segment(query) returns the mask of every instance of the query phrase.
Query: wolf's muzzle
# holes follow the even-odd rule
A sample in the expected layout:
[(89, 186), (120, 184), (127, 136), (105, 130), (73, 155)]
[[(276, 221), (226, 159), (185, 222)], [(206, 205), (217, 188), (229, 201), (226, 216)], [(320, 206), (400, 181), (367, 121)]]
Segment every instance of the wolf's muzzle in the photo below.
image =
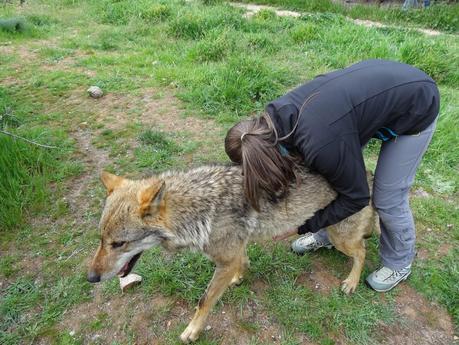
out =
[(91, 283), (93, 283), (100, 282), (101, 278), (99, 274), (97, 274), (94, 270), (93, 272), (92, 270), (88, 272), (87, 280)]

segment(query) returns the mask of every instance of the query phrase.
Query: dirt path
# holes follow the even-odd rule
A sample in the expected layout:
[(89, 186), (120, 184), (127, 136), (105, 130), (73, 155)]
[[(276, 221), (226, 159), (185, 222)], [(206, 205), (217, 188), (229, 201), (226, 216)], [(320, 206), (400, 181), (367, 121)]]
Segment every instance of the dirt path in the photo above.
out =
[[(230, 6), (231, 5), (235, 7), (242, 8), (246, 10), (246, 17), (250, 17), (262, 10), (270, 10), (275, 12), (278, 16), (299, 17), (304, 14), (299, 12), (286, 10), (280, 10), (279, 8), (271, 6), (239, 3), (234, 3), (230, 2)], [(355, 19), (347, 17), (348, 20), (358, 25), (369, 27), (405, 29), (405, 27), (384, 24), (379, 22), (368, 20)], [(437, 36), (443, 33), (442, 32), (434, 30), (429, 29), (417, 28), (410, 28), (429, 36)]]

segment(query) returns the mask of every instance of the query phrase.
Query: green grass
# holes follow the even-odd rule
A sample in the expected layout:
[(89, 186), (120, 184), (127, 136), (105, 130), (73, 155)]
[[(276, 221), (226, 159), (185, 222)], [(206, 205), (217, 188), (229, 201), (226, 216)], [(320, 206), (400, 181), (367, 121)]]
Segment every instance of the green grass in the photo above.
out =
[[(0, 316), (1, 325), (0, 340), (3, 344), (16, 344), (27, 338), (32, 340), (46, 332), (49, 328), (63, 313), (68, 308), (77, 303), (80, 303), (88, 299), (88, 284), (82, 276), (77, 277), (69, 277), (59, 278), (51, 284), (51, 282), (38, 284), (30, 277), (22, 277), (8, 287), (2, 293), (1, 299)], [(7, 332), (11, 329), (15, 329), (15, 333)]]
[(438, 301), (447, 307), (451, 314), (457, 325), (459, 325), (459, 302), (457, 298), (450, 298), (459, 294), (459, 266), (456, 259), (459, 254), (459, 249), (454, 245), (459, 239), (459, 213), (456, 206), (452, 206), (451, 203), (440, 199), (428, 197), (430, 198), (417, 200), (413, 203), (417, 216), (425, 227), (431, 229), (430, 233), (424, 233), (425, 242), (422, 246), (432, 255), (436, 255), (443, 244), (447, 246), (437, 258), (437, 260), (420, 260), (417, 268), (413, 273), (413, 277), (410, 281), (416, 289), (423, 292), (430, 298)]
[(0, 129), (46, 145), (57, 145), (55, 149), (42, 148), (18, 139), (0, 133), (0, 199), (2, 199), (2, 207), (0, 211), (0, 229), (4, 231), (11, 230), (22, 224), (24, 216), (45, 210), (45, 206), (51, 194), (49, 187), (50, 182), (61, 181), (67, 177), (79, 171), (79, 166), (67, 160), (72, 151), (72, 145), (65, 133), (58, 129), (50, 129), (29, 118), (35, 116), (40, 116), (37, 111), (32, 109), (31, 105), (24, 102), (19, 103), (6, 89), (0, 87)]
[(165, 133), (149, 129), (143, 132), (139, 135), (139, 140), (142, 145), (135, 152), (137, 164), (139, 168), (149, 168), (157, 171), (166, 169), (174, 166), (174, 158), (184, 150), (172, 140), (167, 137)]
[(340, 3), (329, 0), (311, 0), (307, 1), (297, 0), (256, 0), (254, 1), (242, 0), (238, 2), (265, 4), (288, 8), (299, 11), (310, 12), (320, 12), (339, 13), (354, 18), (369, 19), (403, 26), (407, 23), (413, 26), (418, 26), (453, 32), (459, 31), (459, 4), (455, 3), (446, 4), (442, 1), (432, 1), (431, 6), (427, 9), (411, 9), (405, 12), (401, 8), (402, 1), (391, 7), (356, 4), (350, 7)]
[[(188, 316), (166, 331), (165, 327), (176, 303), (185, 307), (191, 314), (213, 272), (213, 265), (200, 254), (184, 252), (173, 257), (155, 249), (144, 254), (135, 269), (144, 277), (143, 285), (121, 296), (116, 279), (103, 284), (98, 290), (84, 281), (85, 262), (94, 252), (98, 239), (97, 225), (105, 192), (98, 179), (98, 168), (136, 176), (226, 159), (221, 144), (226, 129), (240, 119), (261, 112), (267, 102), (313, 76), (369, 58), (384, 58), (407, 62), (427, 71), (439, 84), (442, 98), (441, 112), (435, 136), (419, 170), (415, 187), (428, 191), (429, 198), (414, 197), (412, 203), (418, 230), (418, 248), (428, 253), (427, 258), (416, 260), (409, 284), (421, 294), (445, 307), (459, 328), (457, 247), (459, 243), (458, 195), (459, 179), (457, 172), (459, 162), (457, 129), (459, 125), (459, 39), (453, 35), (427, 36), (404, 26), (413, 25), (457, 32), (457, 4), (447, 7), (437, 4), (426, 11), (385, 10), (361, 6), (349, 8), (324, 0), (282, 2), (290, 7), (310, 12), (299, 18), (280, 18), (271, 11), (262, 11), (250, 19), (243, 17), (243, 11), (217, 1), (103, 0), (65, 1), (35, 0), (20, 8), (17, 3), (1, 5), (0, 18), (22, 17), (28, 25), (24, 31), (14, 33), (0, 30), (0, 41), (7, 42), (0, 56), (0, 111), (2, 128), (39, 142), (58, 146), (58, 150), (45, 150), (0, 134), (0, 215), (1, 343), (12, 344), (39, 342), (55, 344), (83, 344), (92, 336), (115, 328), (122, 317), (121, 343), (134, 343), (138, 333), (131, 323), (137, 302), (131, 303), (137, 296), (146, 301), (155, 296), (168, 296), (171, 302), (155, 311), (149, 323), (160, 344), (175, 344)], [(383, 297), (360, 285), (355, 296), (343, 297), (336, 286), (326, 295), (297, 282), (317, 259), (329, 273), (343, 280), (350, 269), (346, 258), (333, 250), (299, 258), (290, 254), (285, 245), (256, 245), (248, 247), (252, 266), (242, 285), (226, 292), (216, 309), (237, 311), (238, 327), (250, 335), (250, 344), (269, 344), (261, 340), (267, 322), (280, 330), (282, 344), (298, 344), (299, 333), (319, 344), (347, 343), (358, 344), (377, 344), (379, 321), (389, 328), (401, 321), (393, 305), (397, 290)], [(147, 94), (160, 103), (165, 101), (164, 94), (175, 94), (182, 102), (178, 112), (215, 122), (215, 133), (204, 133), (202, 128), (166, 130), (154, 121), (156, 115), (167, 121), (168, 110), (144, 108), (143, 97)], [(75, 308), (83, 303), (92, 303), (96, 294), (107, 304), (118, 297), (126, 308), (125, 314), (98, 312), (87, 319), (72, 337), (62, 320), (74, 317)], [(93, 148), (108, 157), (108, 166), (97, 166), (73, 138), (86, 133)], [(367, 28), (353, 24), (343, 16), (374, 19), (397, 24), (400, 28)], [(370, 242), (364, 276), (378, 266), (378, 241), (374, 237)], [(91, 85), (99, 85), (110, 98), (88, 103), (84, 90)], [(223, 339), (211, 329), (197, 344), (218, 344)], [(380, 145), (372, 141), (365, 155), (372, 167)], [(247, 306), (256, 306), (256, 313), (266, 315), (266, 321), (242, 314)], [(145, 120), (146, 111), (154, 118)]]

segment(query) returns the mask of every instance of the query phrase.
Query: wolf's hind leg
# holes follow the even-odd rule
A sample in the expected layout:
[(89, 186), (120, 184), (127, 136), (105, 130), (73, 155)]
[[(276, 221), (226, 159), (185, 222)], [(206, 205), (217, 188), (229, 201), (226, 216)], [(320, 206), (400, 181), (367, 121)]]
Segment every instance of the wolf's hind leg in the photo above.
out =
[(197, 309), (193, 318), (180, 337), (183, 342), (188, 343), (197, 339), (204, 326), (205, 322), (210, 311), (215, 304), (227, 288), (231, 283), (234, 277), (238, 275), (240, 270), (240, 258), (238, 256), (232, 260), (223, 264), (218, 262), (212, 279), (206, 291), (200, 300)]

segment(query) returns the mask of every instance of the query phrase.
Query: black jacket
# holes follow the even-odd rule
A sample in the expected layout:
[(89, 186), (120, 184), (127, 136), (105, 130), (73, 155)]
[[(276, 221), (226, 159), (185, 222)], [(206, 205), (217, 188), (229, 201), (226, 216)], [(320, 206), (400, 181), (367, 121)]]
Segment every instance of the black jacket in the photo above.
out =
[(369, 191), (362, 152), (362, 147), (373, 137), (379, 135), (385, 139), (391, 135), (415, 134), (429, 126), (435, 119), (439, 111), (440, 96), (435, 82), (423, 72), (411, 66), (397, 62), (381, 60), (366, 60), (344, 69), (321, 75), (268, 104), (266, 110), (273, 120), (280, 136), (288, 134), (292, 129), (298, 118), (300, 109), (307, 98), (313, 94), (318, 93), (304, 108), (296, 130), (283, 144), (288, 149), (296, 149), (303, 157), (306, 165), (324, 176), (338, 193), (337, 198), (325, 208), (316, 212), (314, 216), (299, 228), (299, 233), (312, 232), (336, 223), (357, 212), (369, 203)]

